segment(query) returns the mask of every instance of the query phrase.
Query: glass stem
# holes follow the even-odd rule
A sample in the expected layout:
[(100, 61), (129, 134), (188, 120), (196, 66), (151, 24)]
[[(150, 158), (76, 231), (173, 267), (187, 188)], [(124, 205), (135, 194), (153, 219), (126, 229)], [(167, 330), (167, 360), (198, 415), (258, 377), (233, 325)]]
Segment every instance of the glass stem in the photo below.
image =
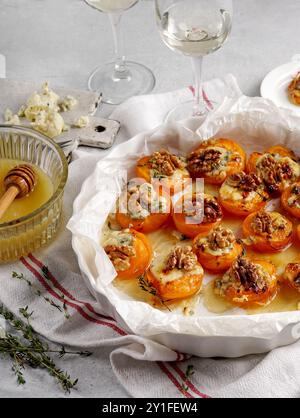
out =
[(193, 57), (192, 60), (194, 75), (195, 88), (194, 99), (194, 105), (193, 116), (201, 116), (206, 113), (205, 112), (206, 108), (205, 103), (203, 98), (202, 81), (203, 61), (203, 57), (201, 56), (199, 57)]
[(116, 13), (109, 13), (109, 18), (111, 23), (114, 41), (115, 57), (116, 57), (115, 62), (115, 70), (113, 76), (113, 78), (117, 80), (120, 79), (126, 79), (130, 76), (130, 72), (126, 66), (125, 57), (123, 49), (123, 38), (121, 34), (121, 23), (122, 13)]

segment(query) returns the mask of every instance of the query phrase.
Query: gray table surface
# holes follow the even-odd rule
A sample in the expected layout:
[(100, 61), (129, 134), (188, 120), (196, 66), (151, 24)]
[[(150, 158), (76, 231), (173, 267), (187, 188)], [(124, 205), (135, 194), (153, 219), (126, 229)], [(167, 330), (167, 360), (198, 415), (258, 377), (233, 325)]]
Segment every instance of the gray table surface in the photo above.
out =
[[(20, 80), (51, 81), (53, 84), (78, 88), (86, 88), (88, 76), (95, 67), (111, 59), (113, 51), (108, 20), (106, 16), (87, 6), (83, 0), (0, 0), (0, 52), (7, 57), (7, 77)], [(289, 61), (293, 55), (300, 52), (299, 38), (296, 33), (300, 19), (300, 0), (234, 0), (235, 15), (233, 31), (229, 42), (217, 53), (206, 58), (204, 79), (222, 76), (230, 72), (237, 76), (243, 92), (251, 96), (258, 95), (261, 82), (267, 72), (279, 65)], [(154, 92), (162, 92), (190, 85), (192, 75), (189, 60), (168, 50), (161, 41), (155, 26), (153, 0), (145, 0), (126, 13), (123, 19), (127, 58), (141, 62), (147, 65), (154, 71), (157, 83)], [(126, 397), (127, 395), (114, 376), (109, 362), (109, 349), (105, 349), (97, 356), (98, 366), (101, 361), (101, 377), (93, 376), (93, 358), (83, 362), (64, 363), (64, 367), (81, 378), (78, 396), (113, 397)], [(44, 374), (38, 371), (31, 372), (27, 375), (28, 385), (21, 389), (16, 386), (8, 361), (0, 359), (0, 397), (25, 396), (60, 396), (61, 392), (56, 387)], [(108, 115), (114, 109), (109, 106), (102, 106), (99, 115)], [(41, 384), (45, 389), (41, 393)]]

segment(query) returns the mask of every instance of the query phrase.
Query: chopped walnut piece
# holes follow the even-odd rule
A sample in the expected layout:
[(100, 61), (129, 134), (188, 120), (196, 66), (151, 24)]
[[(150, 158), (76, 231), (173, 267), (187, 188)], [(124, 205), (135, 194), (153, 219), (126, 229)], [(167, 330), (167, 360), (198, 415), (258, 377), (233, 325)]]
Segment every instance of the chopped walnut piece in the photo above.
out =
[(192, 152), (188, 158), (187, 163), (188, 163), (187, 168), (190, 173), (194, 176), (199, 176), (210, 173), (220, 168), (223, 162), (222, 157), (222, 152), (218, 150), (211, 148), (206, 148), (208, 149), (203, 149)]
[(108, 245), (103, 248), (112, 262), (117, 271), (125, 271), (129, 269), (130, 265), (130, 258), (135, 256), (136, 255), (134, 247), (130, 246), (124, 246)]
[[(205, 196), (203, 202), (195, 197), (194, 195), (192, 200), (185, 202), (184, 209), (184, 214), (188, 217), (195, 217), (200, 218), (203, 214), (203, 223), (214, 223), (222, 220), (223, 214), (221, 207), (218, 202), (216, 198), (208, 196)], [(204, 202), (204, 208), (202, 207)]]
[(170, 272), (176, 268), (180, 270), (184, 270), (188, 272), (194, 270), (198, 263), (197, 257), (193, 250), (191, 246), (180, 247), (178, 246), (172, 251), (168, 257), (164, 271), (164, 273)]
[(236, 240), (234, 233), (229, 229), (220, 226), (220, 227), (215, 228), (207, 237), (207, 243), (210, 249), (214, 251), (216, 251), (220, 249), (223, 250), (223, 249), (231, 247), (232, 245)]
[(177, 169), (184, 169), (186, 165), (180, 158), (172, 154), (166, 150), (163, 149), (158, 152), (154, 153), (149, 161), (150, 168), (165, 176), (172, 176)]
[(214, 223), (222, 220), (223, 215), (221, 207), (218, 202), (216, 198), (205, 197), (204, 202), (204, 223)]
[(135, 212), (141, 213), (143, 209), (149, 212), (151, 209), (151, 204), (153, 200), (157, 197), (156, 193), (150, 184), (146, 183), (142, 184), (138, 184), (134, 182), (129, 182), (127, 188), (127, 202), (131, 203), (131, 206), (134, 206)]
[(255, 293), (267, 292), (268, 284), (266, 280), (262, 275), (260, 269), (257, 265), (250, 261), (244, 258), (240, 257), (232, 267), (231, 273), (235, 278), (243, 287), (247, 291), (252, 291)]
[(235, 188), (247, 193), (256, 192), (262, 184), (262, 180), (261, 179), (257, 174), (253, 173), (247, 174), (243, 172), (242, 172), (231, 175), (228, 179), (227, 184), (232, 187)]
[(294, 177), (294, 172), (292, 167), (288, 160), (278, 160), (271, 154), (266, 154), (261, 160), (258, 165), (259, 172), (267, 186), (270, 193), (278, 193), (280, 190), (280, 185), (285, 181), (292, 181)]
[(252, 225), (254, 231), (260, 234), (266, 234), (271, 237), (273, 233), (286, 227), (286, 219), (281, 216), (272, 216), (272, 214), (264, 211), (262, 211), (257, 214), (253, 220)]

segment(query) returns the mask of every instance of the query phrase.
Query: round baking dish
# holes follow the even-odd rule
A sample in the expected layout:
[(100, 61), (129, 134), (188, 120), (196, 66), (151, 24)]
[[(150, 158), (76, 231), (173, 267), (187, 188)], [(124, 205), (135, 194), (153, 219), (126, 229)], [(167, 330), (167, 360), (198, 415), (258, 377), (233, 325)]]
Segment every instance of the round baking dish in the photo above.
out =
[(37, 166), (47, 174), (51, 178), (54, 188), (54, 192), (52, 196), (43, 206), (26, 216), (7, 223), (0, 224), (0, 263), (11, 261), (19, 258), (49, 243), (55, 236), (59, 227), (62, 213), (62, 206), (64, 190), (68, 175), (68, 165), (65, 157), (59, 146), (53, 141), (45, 136), (25, 127), (0, 125), (0, 159), (7, 159), (20, 160)]
[[(180, 308), (171, 311), (159, 309), (114, 286), (115, 272), (100, 245), (101, 230), (122, 189), (122, 182), (134, 176), (137, 159), (166, 147), (178, 154), (186, 154), (197, 148), (202, 140), (214, 137), (231, 138), (237, 142), (246, 150), (248, 155), (255, 151), (262, 152), (269, 147), (280, 144), (293, 150), (300, 155), (300, 140), (299, 119), (283, 110), (276, 107), (269, 101), (259, 98), (250, 98), (243, 96), (236, 100), (228, 99), (213, 113), (208, 118), (195, 133), (185, 127), (191, 126), (188, 120), (185, 125), (179, 124), (166, 124), (140, 134), (114, 148), (110, 154), (98, 162), (92, 175), (86, 179), (79, 194), (74, 203), (74, 215), (67, 225), (73, 234), (72, 243), (87, 287), (97, 301), (98, 312), (113, 318), (126, 332), (154, 341), (179, 352), (205, 357), (222, 357), (235, 358), (251, 354), (264, 353), (276, 348), (294, 343), (300, 339), (300, 309), (248, 315), (243, 309), (235, 308), (223, 313), (213, 313), (206, 306), (202, 297), (193, 308), (195, 315), (185, 316)], [(204, 278), (204, 285), (210, 283), (212, 277), (207, 273)]]

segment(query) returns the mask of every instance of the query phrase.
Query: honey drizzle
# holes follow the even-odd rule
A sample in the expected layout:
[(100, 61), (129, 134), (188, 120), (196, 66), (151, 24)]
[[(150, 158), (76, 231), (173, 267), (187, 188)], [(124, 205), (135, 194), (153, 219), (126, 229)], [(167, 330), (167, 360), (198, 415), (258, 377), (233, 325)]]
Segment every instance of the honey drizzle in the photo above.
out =
[[(0, 224), (15, 220), (27, 215), (39, 208), (50, 199), (53, 194), (53, 185), (51, 180), (39, 167), (33, 166), (37, 179), (37, 183), (34, 190), (27, 196), (15, 200), (2, 218)], [(7, 159), (0, 159), (0, 197), (5, 193), (4, 182), (4, 178), (11, 169), (19, 165), (26, 164), (22, 161)]]

